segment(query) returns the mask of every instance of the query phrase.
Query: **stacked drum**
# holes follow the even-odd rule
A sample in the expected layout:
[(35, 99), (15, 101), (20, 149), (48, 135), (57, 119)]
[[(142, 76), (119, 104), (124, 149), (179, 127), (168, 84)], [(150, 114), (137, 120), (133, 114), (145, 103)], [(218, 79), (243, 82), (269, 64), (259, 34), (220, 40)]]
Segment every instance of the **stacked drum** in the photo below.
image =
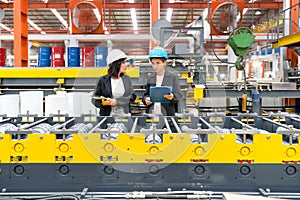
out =
[(65, 62), (64, 57), (65, 51), (65, 47), (61, 46), (53, 46), (52, 49), (51, 57), (52, 63), (52, 67), (65, 67)]
[[(106, 60), (108, 52), (107, 47), (95, 47), (97, 48), (86, 46), (88, 47), (67, 47), (67, 67), (106, 67)], [(38, 49), (38, 62), (37, 67), (65, 67), (65, 46), (55, 46), (51, 47), (41, 46)], [(0, 47), (0, 66), (5, 66), (6, 54), (6, 49)]]

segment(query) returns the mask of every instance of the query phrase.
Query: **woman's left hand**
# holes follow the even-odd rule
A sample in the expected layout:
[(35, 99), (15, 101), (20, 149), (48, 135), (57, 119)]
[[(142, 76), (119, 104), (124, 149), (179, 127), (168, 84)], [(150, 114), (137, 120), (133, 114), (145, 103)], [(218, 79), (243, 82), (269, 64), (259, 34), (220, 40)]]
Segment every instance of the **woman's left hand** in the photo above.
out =
[(164, 97), (165, 98), (171, 101), (172, 99), (173, 101), (174, 95), (172, 94), (165, 94)]

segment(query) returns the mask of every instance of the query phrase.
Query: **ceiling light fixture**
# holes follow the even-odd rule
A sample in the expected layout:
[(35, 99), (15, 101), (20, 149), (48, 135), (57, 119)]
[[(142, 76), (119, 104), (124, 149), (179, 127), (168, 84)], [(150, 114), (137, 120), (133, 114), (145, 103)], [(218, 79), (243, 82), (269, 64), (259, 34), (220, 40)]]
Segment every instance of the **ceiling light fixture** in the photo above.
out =
[(171, 22), (171, 20), (173, 9), (172, 8), (168, 8), (167, 10), (166, 19), (167, 21)]
[(28, 18), (28, 22), (30, 25), (31, 26), (35, 29), (39, 31), (42, 31), (42, 29), (36, 24), (31, 20)]
[[(135, 32), (133, 33), (137, 34), (137, 32), (136, 32), (138, 29), (137, 21), (136, 10), (135, 8), (132, 8), (130, 9), (132, 22), (133, 29)], [(134, 2), (134, 0), (129, 0), (128, 2), (133, 4)]]
[(68, 24), (56, 9), (50, 9), (51, 11), (58, 19), (63, 25), (65, 28), (66, 30), (68, 28)]
[(0, 27), (5, 30), (12, 32), (12, 29), (11, 29), (5, 25), (1, 23), (0, 22)]
[(94, 8), (93, 11), (99, 23), (101, 22), (101, 17), (98, 9), (96, 8)]
[(255, 14), (256, 15), (260, 15), (262, 13), (260, 11), (256, 11)]
[(131, 12), (131, 16), (132, 20), (133, 30), (138, 30), (137, 19), (136, 15), (136, 11), (135, 8), (131, 8), (130, 10)]
[(243, 11), (242, 15), (244, 16), (248, 10), (248, 8), (244, 8)]
[[(171, 22), (172, 15), (173, 9), (172, 8), (168, 8), (167, 10), (166, 19), (167, 21)], [(175, 3), (175, 0), (169, 0), (169, 3)]]

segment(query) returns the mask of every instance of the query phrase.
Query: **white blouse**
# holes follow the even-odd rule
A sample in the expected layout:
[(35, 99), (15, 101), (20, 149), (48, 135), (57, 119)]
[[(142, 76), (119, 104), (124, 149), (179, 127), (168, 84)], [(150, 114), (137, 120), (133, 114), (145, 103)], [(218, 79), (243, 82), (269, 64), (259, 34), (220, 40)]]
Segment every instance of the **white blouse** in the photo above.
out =
[(123, 82), (122, 78), (116, 79), (112, 79), (111, 77), (111, 84), (112, 90), (112, 94), (114, 98), (118, 98), (124, 95), (125, 91), (124, 83)]
[[(154, 104), (154, 108), (153, 113), (158, 115), (162, 114), (161, 107), (161, 103), (159, 102), (155, 102)], [(163, 81), (164, 75), (164, 74), (161, 76), (157, 75), (156, 78), (156, 86), (161, 86)]]

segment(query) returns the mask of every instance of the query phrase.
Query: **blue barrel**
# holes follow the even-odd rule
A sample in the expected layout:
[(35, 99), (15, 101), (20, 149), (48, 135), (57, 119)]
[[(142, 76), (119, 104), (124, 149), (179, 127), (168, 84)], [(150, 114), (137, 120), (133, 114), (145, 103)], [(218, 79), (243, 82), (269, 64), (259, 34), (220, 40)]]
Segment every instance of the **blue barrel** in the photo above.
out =
[(80, 48), (78, 47), (68, 47), (68, 67), (80, 67)]
[(106, 61), (108, 52), (108, 48), (106, 47), (99, 47), (101, 46), (95, 48), (96, 60), (96, 67), (106, 67), (107, 65)]
[(51, 47), (41, 46), (38, 49), (38, 67), (50, 67), (51, 65)]

